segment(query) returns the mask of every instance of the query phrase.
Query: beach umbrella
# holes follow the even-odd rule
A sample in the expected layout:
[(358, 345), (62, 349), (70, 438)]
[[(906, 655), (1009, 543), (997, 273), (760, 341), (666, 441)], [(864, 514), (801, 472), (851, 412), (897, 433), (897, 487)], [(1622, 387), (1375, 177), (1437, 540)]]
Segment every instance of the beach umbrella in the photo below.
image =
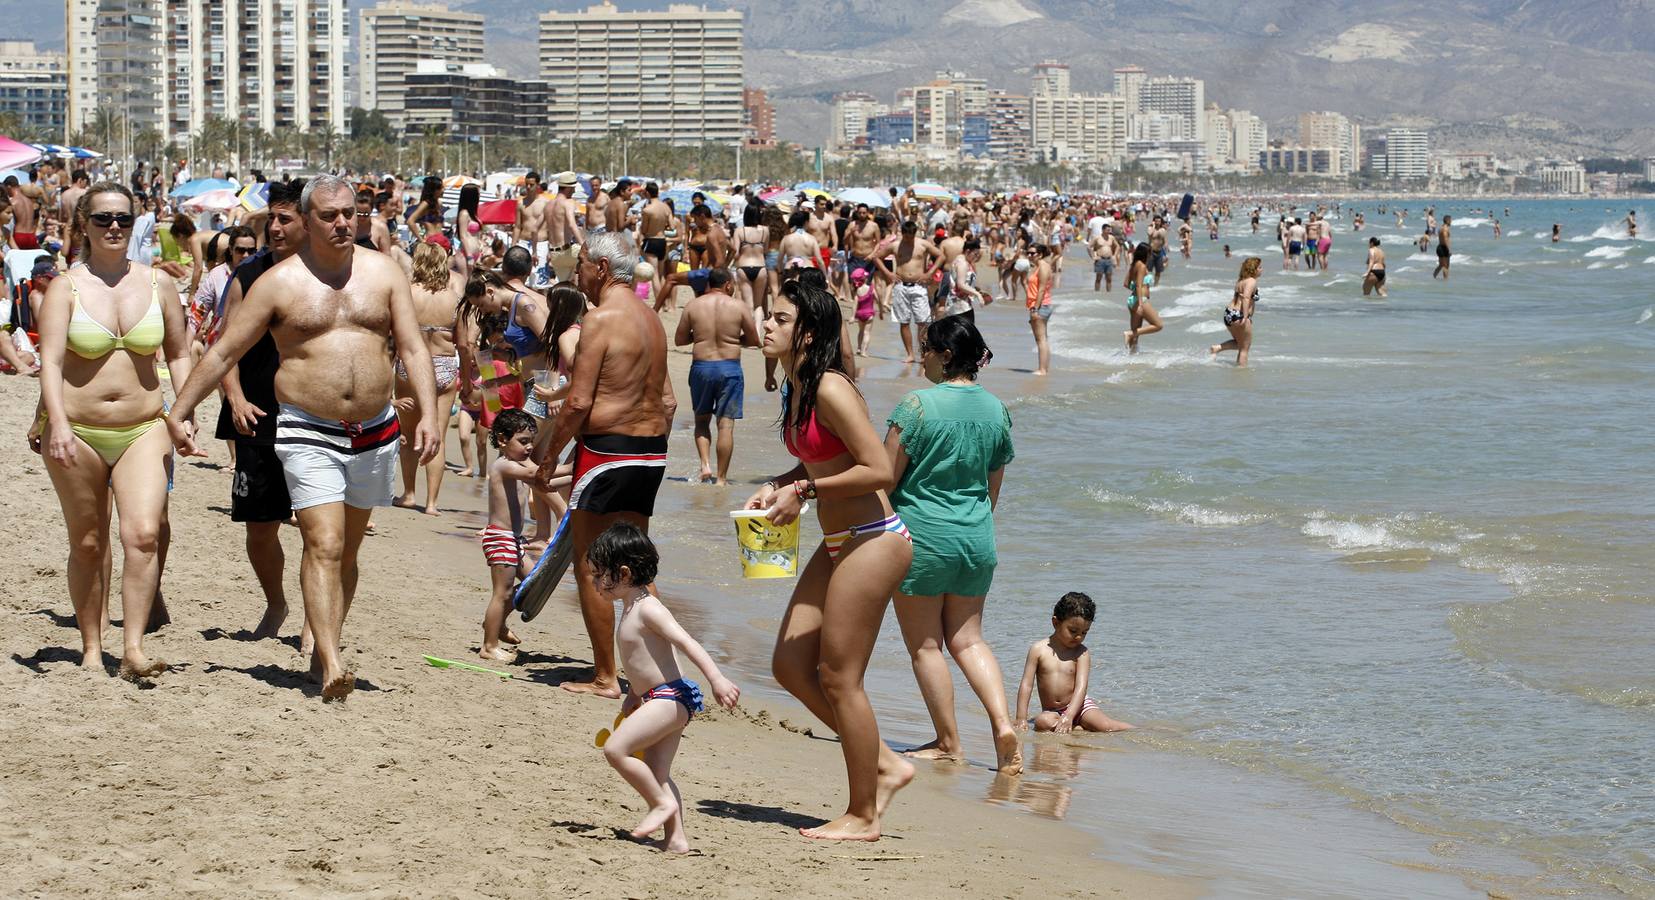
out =
[(818, 197), (826, 197), (833, 200), (833, 195), (824, 190), (815, 188), (805, 188), (797, 191), (797, 193), (802, 193), (812, 200)]
[(97, 152), (83, 147), (69, 147), (70, 154), (75, 158), (80, 159), (94, 159), (103, 158), (103, 154)]
[[(671, 200), (675, 211), (680, 214), (687, 214), (692, 206), (694, 190), (684, 189), (680, 189), (665, 192), (660, 195), (663, 200)], [(722, 204), (710, 196), (706, 196), (706, 203), (715, 215), (722, 213)]]
[(517, 205), (515, 200), (509, 199), (504, 199), (480, 203), (478, 221), (484, 225), (510, 225), (515, 222)]
[(865, 204), (871, 208), (888, 208), (890, 204), (890, 196), (885, 192), (868, 188), (847, 188), (838, 192), (836, 198), (841, 201), (856, 204)]
[(1036, 197), (1044, 199), (1055, 199), (1059, 195), (1055, 191), (1048, 189), (1040, 191), (1035, 194)]
[(189, 181), (174, 188), (168, 195), (174, 198), (185, 199), (216, 190), (226, 190), (235, 191), (241, 188), (239, 184), (231, 180), (210, 178), (202, 178)]
[(445, 179), (442, 183), (445, 188), (450, 188), (457, 189), (469, 185), (480, 185), (483, 183), (477, 179), (461, 175), (456, 175)]
[(183, 202), (182, 207), (186, 211), (194, 213), (205, 212), (224, 212), (234, 208), (242, 202), (237, 192), (229, 189), (215, 189), (191, 197)]
[(801, 191), (815, 190), (819, 191), (823, 190), (823, 185), (815, 181), (807, 181), (798, 183), (793, 186), (792, 190), (796, 192)]
[(909, 190), (917, 197), (923, 199), (948, 200), (957, 200), (958, 196), (952, 191), (936, 183), (917, 183), (910, 186)]
[[(0, 169), (14, 169), (26, 167), (39, 161), (43, 154), (32, 146), (4, 137), (0, 137)], [(19, 182), (26, 181), (26, 177)]]
[(238, 201), (244, 209), (250, 212), (257, 212), (264, 209), (268, 205), (269, 187), (268, 182), (253, 182), (242, 188), (237, 195)]
[(16, 177), (20, 185), (28, 182), (28, 172), (22, 169), (14, 168), (0, 171), (0, 181), (4, 181), (6, 177)]
[(759, 200), (767, 202), (772, 202), (790, 193), (785, 189), (779, 188), (774, 188), (758, 194)]

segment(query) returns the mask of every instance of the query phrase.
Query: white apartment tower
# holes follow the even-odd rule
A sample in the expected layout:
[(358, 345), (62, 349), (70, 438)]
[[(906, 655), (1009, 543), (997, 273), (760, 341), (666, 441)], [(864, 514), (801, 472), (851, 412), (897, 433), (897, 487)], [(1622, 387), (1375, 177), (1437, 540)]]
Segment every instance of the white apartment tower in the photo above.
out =
[(869, 94), (861, 92), (846, 92), (835, 96), (833, 100), (832, 125), (832, 146), (839, 148), (850, 148), (866, 133), (867, 120), (875, 116), (886, 114), (888, 107)]
[(1048, 60), (1035, 66), (1031, 80), (1031, 95), (1035, 97), (1068, 97), (1071, 90), (1071, 78), (1070, 67), (1066, 64)]
[(1429, 176), (1429, 143), (1427, 133), (1416, 129), (1394, 128), (1388, 132), (1386, 154), (1387, 173), (1393, 178), (1423, 179)]
[(953, 85), (959, 89), (961, 97), (961, 115), (985, 115), (989, 109), (989, 90), (986, 79), (971, 76), (963, 72), (945, 70), (937, 72), (933, 83), (945, 83)]
[(1063, 97), (1037, 96), (1031, 98), (1031, 141), (1036, 155), (1050, 161), (1069, 161), (1114, 167), (1119, 165), (1126, 151), (1127, 129), (1127, 110), (1123, 99), (1113, 95), (1071, 94)]
[(346, 127), (349, 28), (344, 0), (67, 0), (71, 128), (90, 122), (101, 104), (126, 113), (132, 128), (154, 127), (168, 141), (198, 130), (210, 115), (269, 132), (286, 127), (307, 131), (330, 126), (340, 132)]
[(1186, 140), (1204, 140), (1204, 82), (1198, 79), (1167, 76), (1143, 79), (1138, 88), (1138, 105), (1135, 113), (1158, 113), (1180, 117), (1185, 122)]
[(947, 82), (935, 82), (914, 88), (914, 143), (919, 146), (942, 150), (959, 149), (962, 137), (962, 92), (957, 85)]
[(400, 134), (407, 123), (407, 80), (421, 61), (480, 63), (484, 62), (484, 17), (479, 14), (454, 11), (442, 4), (393, 0), (360, 12), (359, 105), (363, 108), (380, 110)]
[(1333, 147), (1339, 149), (1339, 158), (1335, 174), (1352, 174), (1360, 168), (1361, 144), (1360, 128), (1339, 112), (1307, 112), (1299, 114), (1299, 143), (1304, 146)]
[(549, 83), (553, 94), (553, 120), (562, 134), (583, 139), (602, 138), (620, 129), (642, 138), (685, 143), (715, 142), (735, 144), (743, 138), (743, 17), (740, 11), (710, 11), (700, 6), (673, 3), (664, 11), (623, 12), (606, 2), (579, 13), (546, 12), (539, 17), (539, 61), (541, 78)]
[(1249, 172), (1255, 172), (1259, 169), (1261, 155), (1268, 149), (1268, 129), (1262, 119), (1246, 110), (1231, 109), (1226, 113), (1232, 133), (1232, 145), (1231, 158), (1236, 162), (1245, 164)]

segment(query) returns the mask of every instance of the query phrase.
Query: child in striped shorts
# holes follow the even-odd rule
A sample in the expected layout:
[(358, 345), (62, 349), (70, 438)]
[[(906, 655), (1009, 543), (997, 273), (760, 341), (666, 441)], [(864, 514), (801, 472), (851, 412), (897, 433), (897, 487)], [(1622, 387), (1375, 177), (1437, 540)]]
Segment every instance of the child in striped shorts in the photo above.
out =
[(480, 533), (483, 550), (491, 572), (492, 593), (483, 622), (483, 642), (478, 656), (489, 661), (510, 662), (515, 658), (515, 651), (502, 647), (502, 643), (516, 645), (520, 640), (506, 625), (516, 581), (528, 573), (530, 565), (522, 549), (522, 519), (518, 482), (534, 482), (538, 467), (530, 460), (536, 432), (535, 420), (520, 409), (507, 409), (500, 412), (492, 424), (490, 438), (499, 455), (488, 471), (489, 505), (488, 523)]

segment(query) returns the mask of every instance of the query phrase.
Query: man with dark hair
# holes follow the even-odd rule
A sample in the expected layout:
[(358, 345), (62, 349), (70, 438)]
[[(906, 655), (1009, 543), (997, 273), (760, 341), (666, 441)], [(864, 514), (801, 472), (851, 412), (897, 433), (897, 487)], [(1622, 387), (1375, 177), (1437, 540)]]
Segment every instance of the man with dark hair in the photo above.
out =
[(544, 266), (547, 249), (548, 212), (552, 201), (542, 193), (542, 185), (539, 173), (531, 171), (525, 177), (525, 192), (517, 202), (516, 217), (512, 231), (512, 239), (515, 244), (530, 251), (535, 266)]
[(662, 286), (670, 273), (666, 267), (667, 247), (664, 233), (672, 221), (672, 210), (659, 198), (659, 187), (656, 182), (650, 181), (644, 184), (646, 204), (640, 213), (639, 229), (640, 237), (639, 252), (642, 258), (653, 266), (655, 273), (652, 286), (657, 310), (662, 304)]
[(697, 298), (709, 290), (711, 273), (723, 270), (726, 284), (730, 279), (726, 266), (729, 258), (729, 238), (723, 227), (715, 227), (711, 209), (706, 204), (698, 204), (691, 209), (689, 220), (692, 230), (706, 235), (701, 268), (676, 272), (667, 278), (656, 306), (658, 311), (664, 303), (671, 302), (678, 286), (690, 286)]
[(918, 224), (912, 219), (903, 219), (900, 228), (900, 239), (894, 249), (894, 265), (888, 265), (882, 257), (876, 257), (875, 261), (884, 277), (892, 282), (891, 301), (895, 320), (899, 323), (905, 354), (904, 363), (916, 362), (913, 331), (916, 325), (923, 329), (932, 319), (929, 287), (935, 274), (942, 264), (942, 254), (931, 242), (918, 235)]
[[(760, 346), (759, 332), (747, 303), (728, 294), (731, 277), (727, 269), (714, 269), (709, 272), (706, 292), (689, 302), (679, 320), (674, 338), (675, 346), (693, 345), (693, 359), (688, 378), (695, 417), (695, 440), (701, 466), (700, 482), (725, 485), (733, 450), (735, 421), (743, 417), (744, 379), (741, 363), (742, 348)], [(717, 469), (715, 478), (711, 458), (712, 442), (711, 423), (717, 417)]]
[[(606, 231), (619, 234), (627, 230), (629, 207), (636, 188), (634, 182), (626, 178), (621, 178), (615, 184), (610, 192), (610, 199), (604, 208)], [(592, 219), (589, 214), (588, 221)]]

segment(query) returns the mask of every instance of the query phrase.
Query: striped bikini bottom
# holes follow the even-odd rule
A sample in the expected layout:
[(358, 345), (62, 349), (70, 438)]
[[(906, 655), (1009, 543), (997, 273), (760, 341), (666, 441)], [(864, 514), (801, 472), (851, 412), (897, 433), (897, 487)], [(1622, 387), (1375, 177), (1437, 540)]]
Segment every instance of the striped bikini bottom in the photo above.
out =
[(852, 538), (865, 534), (879, 532), (891, 532), (899, 534), (905, 539), (912, 540), (909, 532), (899, 515), (893, 513), (889, 517), (876, 521), (825, 534), (823, 539), (831, 560), (836, 562), (843, 544)]

